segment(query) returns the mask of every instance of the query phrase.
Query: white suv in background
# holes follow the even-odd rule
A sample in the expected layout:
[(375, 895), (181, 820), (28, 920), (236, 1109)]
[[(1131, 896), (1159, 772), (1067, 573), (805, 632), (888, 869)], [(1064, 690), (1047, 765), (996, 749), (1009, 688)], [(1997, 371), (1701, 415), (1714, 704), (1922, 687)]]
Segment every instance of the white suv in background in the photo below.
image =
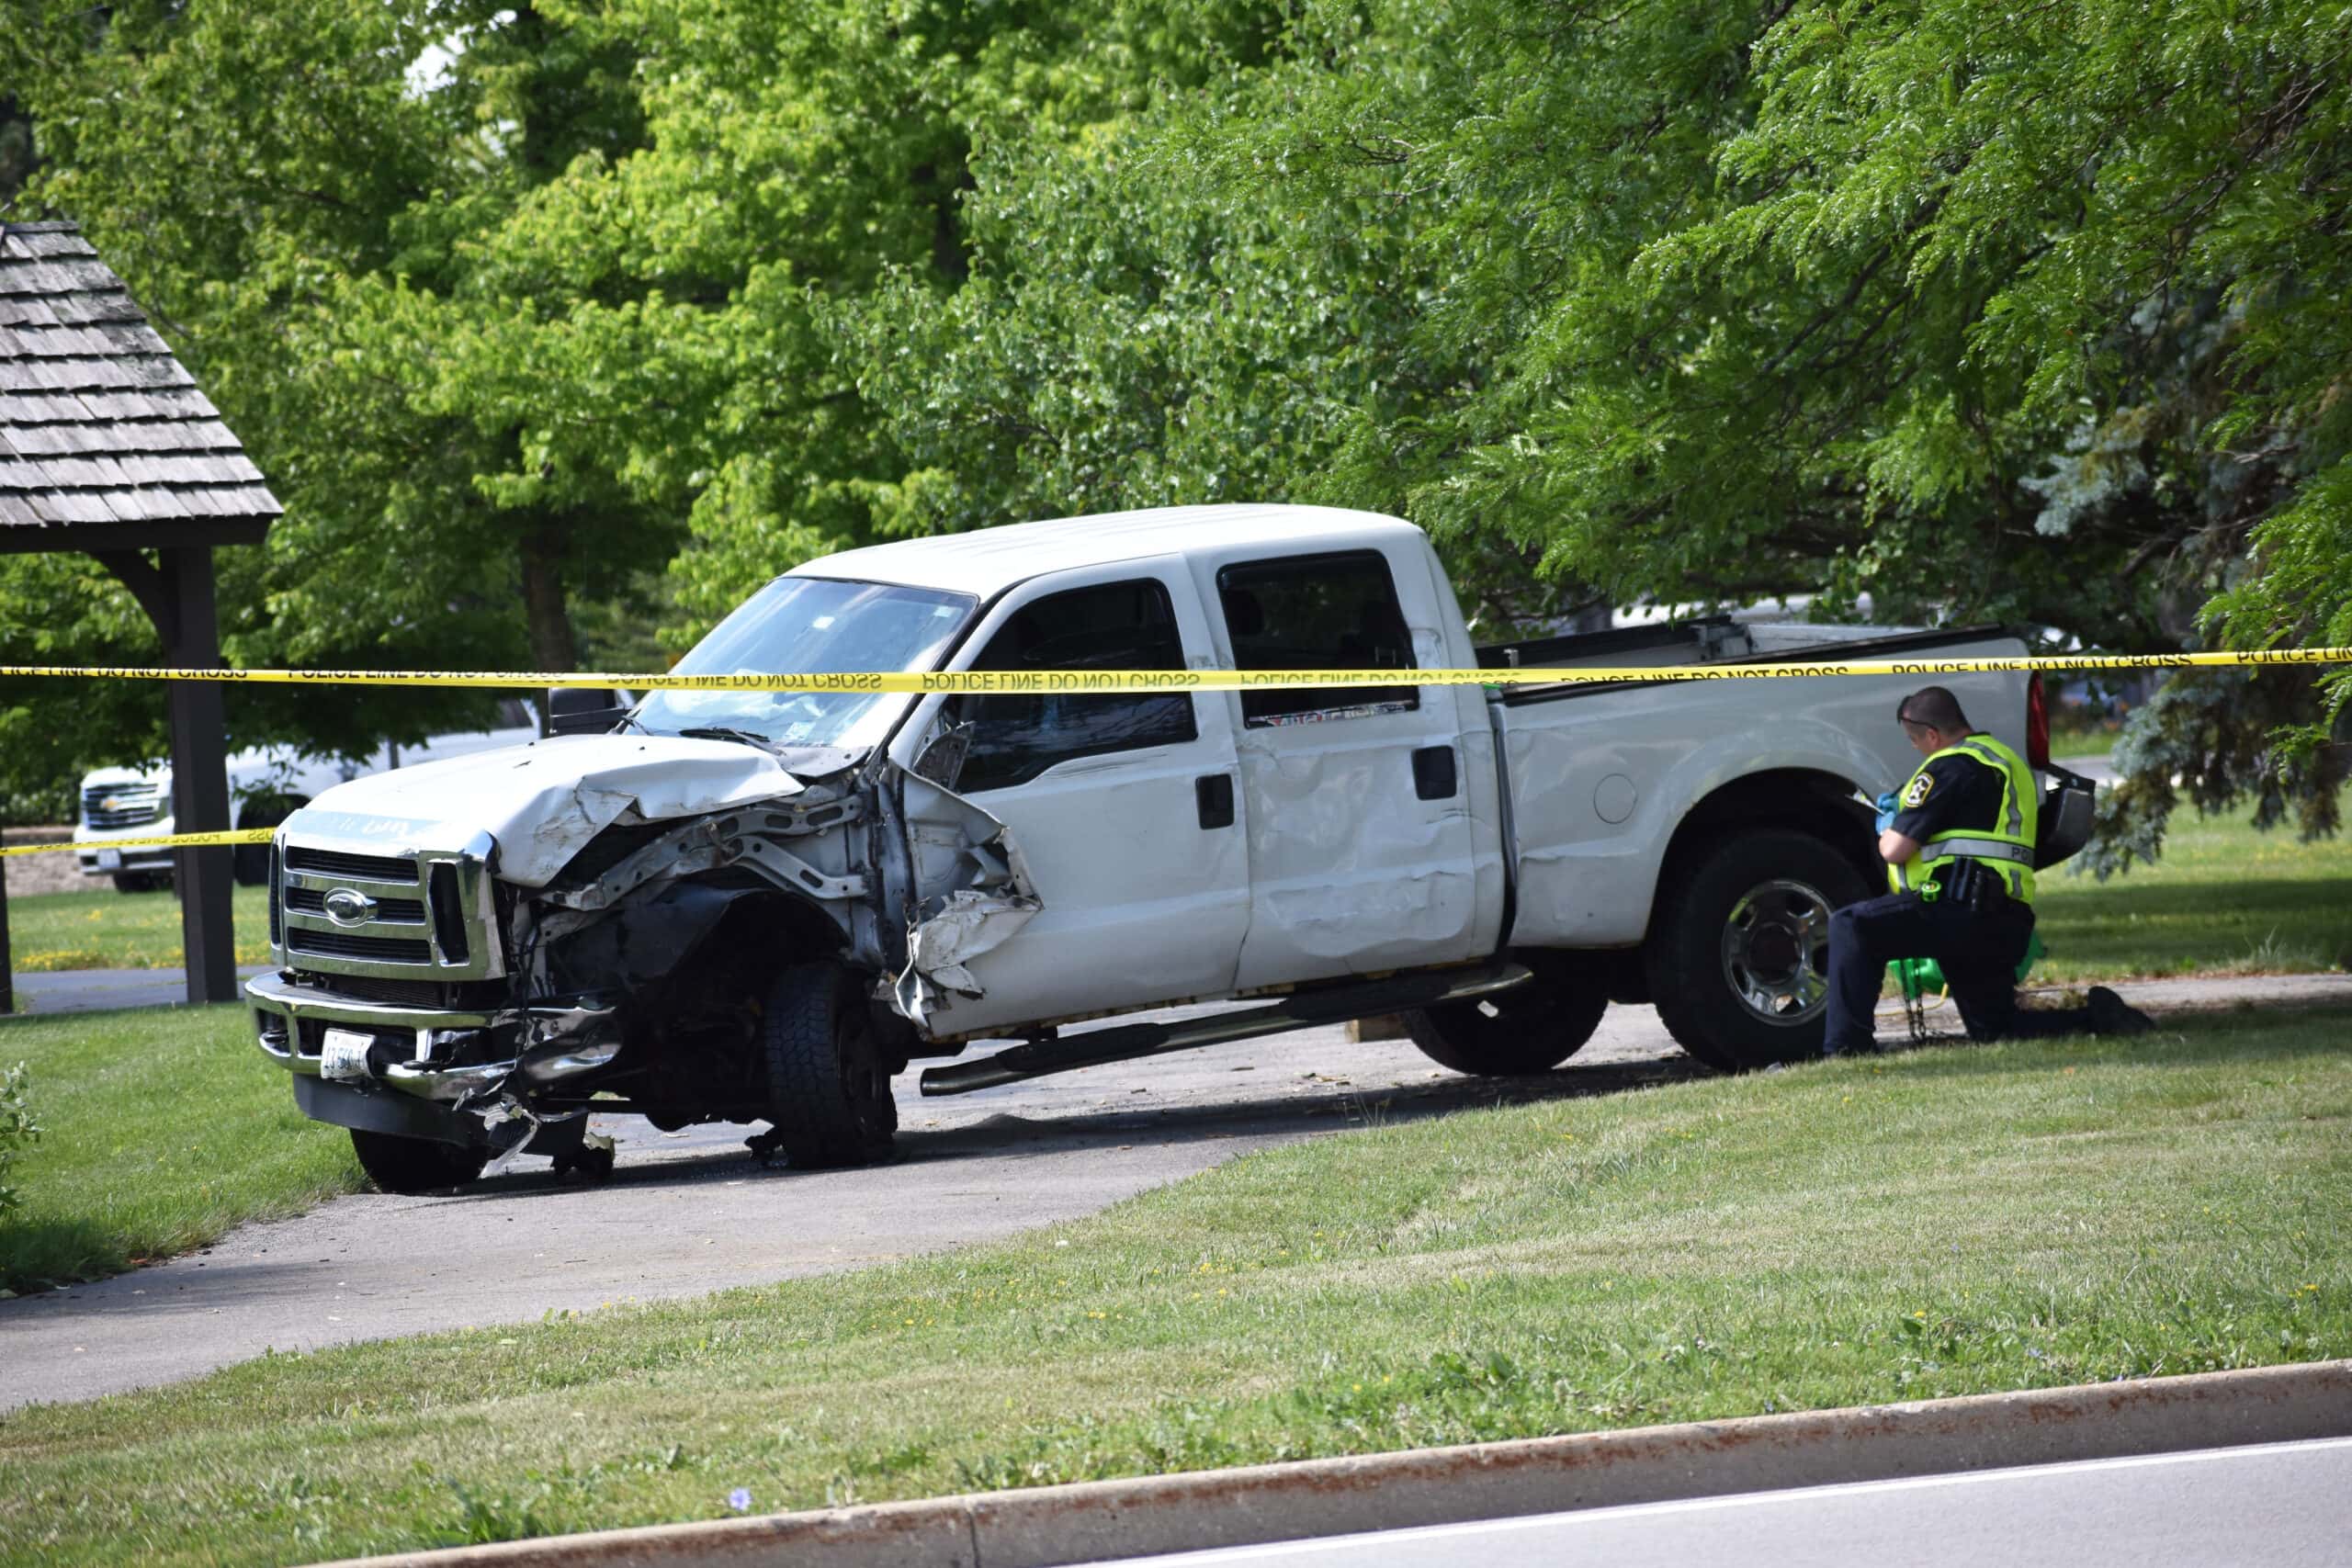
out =
[[(526, 701), (507, 698), (500, 703), (498, 729), (435, 736), (417, 747), (381, 746), (363, 761), (307, 758), (288, 745), (242, 750), (226, 760), (233, 828), (273, 827), (328, 787), (375, 773), (530, 741), (540, 735), (536, 712)], [(80, 869), (87, 876), (110, 876), (119, 891), (134, 892), (169, 885), (175, 854), (168, 847), (112, 848), (113, 842), (174, 834), (171, 765), (158, 761), (143, 767), (103, 767), (83, 775), (74, 838)], [(233, 852), (236, 879), (243, 886), (259, 886), (266, 882), (268, 845), (238, 845)]]

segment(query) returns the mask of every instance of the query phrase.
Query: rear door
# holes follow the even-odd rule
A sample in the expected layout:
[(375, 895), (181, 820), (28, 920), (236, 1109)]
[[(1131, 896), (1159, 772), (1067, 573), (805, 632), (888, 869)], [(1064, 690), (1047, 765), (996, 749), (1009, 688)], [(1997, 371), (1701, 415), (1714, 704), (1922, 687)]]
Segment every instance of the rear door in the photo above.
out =
[[(1129, 694), (968, 695), (928, 698), (904, 730), (910, 767), (922, 742), (943, 732), (960, 733), (967, 750), (946, 786), (1009, 829), (1042, 908), (1014, 935), (964, 964), (985, 994), (956, 997), (929, 1024), (942, 1035), (1228, 991), (1250, 914), (1249, 870), (1229, 714), (1216, 694), (1163, 692)], [(950, 670), (1179, 669), (1209, 663), (1210, 626), (1181, 558), (1162, 557), (1060, 573), (1016, 590), (995, 606)], [(921, 786), (910, 784), (910, 809), (920, 817)]]
[(1427, 565), (1375, 547), (1279, 557), (1230, 549), (1198, 563), (1216, 597), (1222, 655), (1239, 670), (1395, 669), (1397, 682), (1373, 687), (1252, 691), (1223, 694), (1236, 728), (1248, 840), (1251, 910), (1235, 983), (1244, 988), (1482, 957), (1494, 940), (1492, 910), (1482, 921), (1462, 722), (1467, 705), (1448, 689), (1411, 685), (1409, 671), (1444, 648), (1437, 628), (1409, 625), (1397, 584), (1426, 585)]

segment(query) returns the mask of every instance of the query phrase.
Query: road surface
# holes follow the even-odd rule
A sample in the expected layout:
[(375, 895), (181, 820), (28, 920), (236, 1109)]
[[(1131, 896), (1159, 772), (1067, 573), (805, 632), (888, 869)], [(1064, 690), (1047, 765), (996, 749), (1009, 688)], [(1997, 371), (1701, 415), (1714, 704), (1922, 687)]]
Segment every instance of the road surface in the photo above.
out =
[(1119, 1568), (2202, 1568), (2258, 1562), (2266, 1568), (2339, 1568), (2352, 1558), (2352, 1438), (1972, 1472), (1602, 1509), (1120, 1561)]

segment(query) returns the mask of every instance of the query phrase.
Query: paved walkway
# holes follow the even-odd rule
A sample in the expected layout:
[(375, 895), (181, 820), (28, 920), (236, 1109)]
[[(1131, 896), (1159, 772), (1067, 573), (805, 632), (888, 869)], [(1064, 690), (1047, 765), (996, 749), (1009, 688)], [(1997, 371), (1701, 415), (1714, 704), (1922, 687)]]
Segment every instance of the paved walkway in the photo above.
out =
[[(20, 1011), (43, 1014), (184, 1004), (187, 980), (182, 968), (103, 969), (19, 974), (13, 978), (17, 1001)], [(266, 965), (244, 965), (237, 970), (240, 980), (265, 972)]]

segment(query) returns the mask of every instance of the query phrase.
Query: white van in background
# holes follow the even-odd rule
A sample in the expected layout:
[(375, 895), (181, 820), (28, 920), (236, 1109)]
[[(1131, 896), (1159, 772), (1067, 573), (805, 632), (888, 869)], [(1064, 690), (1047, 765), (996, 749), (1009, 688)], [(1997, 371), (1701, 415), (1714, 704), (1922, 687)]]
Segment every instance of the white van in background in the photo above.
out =
[[(540, 735), (536, 710), (523, 699), (503, 699), (499, 705), (499, 728), (486, 731), (432, 736), (421, 747), (382, 746), (360, 761), (304, 757), (289, 745), (251, 749), (227, 758), (232, 826), (241, 829), (275, 826), (325, 789), (372, 773), (534, 740)], [(171, 764), (161, 761), (140, 767), (103, 767), (83, 775), (74, 841), (84, 875), (110, 877), (119, 891), (134, 892), (169, 886), (175, 852), (167, 847), (112, 848), (113, 842), (174, 834)], [(268, 845), (237, 846), (233, 852), (236, 880), (242, 886), (262, 886), (267, 879)]]

